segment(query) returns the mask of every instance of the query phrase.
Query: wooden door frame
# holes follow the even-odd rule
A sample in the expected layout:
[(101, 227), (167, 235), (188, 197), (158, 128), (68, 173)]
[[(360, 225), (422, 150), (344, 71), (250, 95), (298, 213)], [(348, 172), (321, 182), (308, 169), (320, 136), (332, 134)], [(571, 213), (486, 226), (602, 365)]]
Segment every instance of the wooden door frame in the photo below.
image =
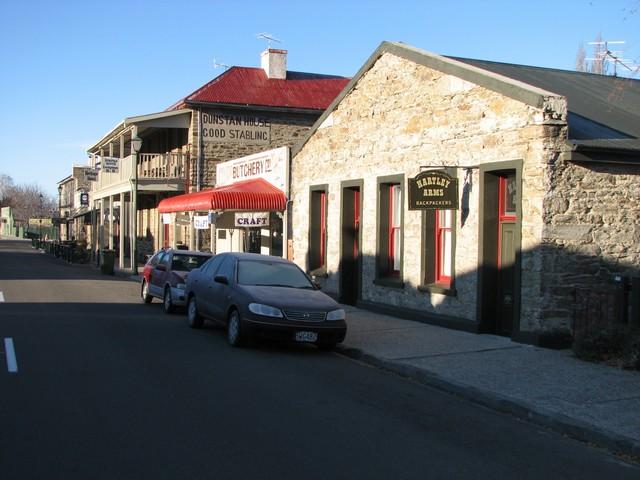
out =
[(521, 278), (522, 270), (521, 266), (522, 224), (522, 182), (523, 160), (519, 159), (508, 161), (483, 164), (479, 168), (479, 202), (478, 223), (479, 227), (478, 240), (478, 279), (476, 312), (480, 333), (496, 333), (497, 306), (494, 293), (497, 274), (498, 236), (498, 178), (502, 173), (515, 172), (517, 189), (516, 196), (516, 222), (514, 280), (514, 300), (511, 338), (517, 337), (520, 331), (521, 299)]
[(358, 188), (360, 196), (360, 201), (358, 206), (360, 222), (358, 232), (358, 256), (355, 260), (355, 264), (357, 280), (357, 284), (355, 287), (355, 305), (362, 299), (362, 236), (363, 229), (362, 227), (363, 197), (364, 179), (341, 181), (340, 188), (340, 207), (339, 240), (339, 298), (343, 297), (342, 259), (343, 245), (344, 205), (344, 193), (346, 189)]

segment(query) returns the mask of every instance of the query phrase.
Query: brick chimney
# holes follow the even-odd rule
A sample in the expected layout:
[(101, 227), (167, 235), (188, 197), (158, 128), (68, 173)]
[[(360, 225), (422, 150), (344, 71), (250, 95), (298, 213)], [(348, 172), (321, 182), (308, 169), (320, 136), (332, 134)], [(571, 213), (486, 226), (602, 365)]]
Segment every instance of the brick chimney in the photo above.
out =
[(265, 71), (269, 79), (286, 79), (287, 69), (286, 62), (287, 54), (286, 50), (268, 48), (261, 53), (261, 66)]

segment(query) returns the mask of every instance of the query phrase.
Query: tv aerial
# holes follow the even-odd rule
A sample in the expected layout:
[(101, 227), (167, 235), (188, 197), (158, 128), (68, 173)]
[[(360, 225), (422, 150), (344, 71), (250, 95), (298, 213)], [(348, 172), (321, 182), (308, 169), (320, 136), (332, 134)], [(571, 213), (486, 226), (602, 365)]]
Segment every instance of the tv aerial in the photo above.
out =
[(619, 50), (614, 51), (609, 49), (609, 44), (625, 44), (625, 41), (597, 41), (595, 42), (589, 42), (589, 45), (594, 45), (598, 46), (596, 52), (596, 58), (588, 58), (587, 60), (599, 62), (603, 65), (607, 62), (613, 63), (613, 70), (614, 68), (613, 76), (617, 76), (617, 66), (620, 65), (632, 73), (636, 73), (640, 71), (640, 65), (635, 64), (635, 62), (622, 58), (623, 52)]
[(267, 47), (271, 49), (271, 46), (272, 42), (282, 43), (282, 40), (280, 40), (272, 36), (271, 34), (267, 33), (260, 33), (256, 35), (256, 37), (267, 41)]
[(215, 58), (213, 60), (213, 65), (215, 69), (223, 67), (225, 70), (230, 68), (230, 66), (222, 63), (217, 62)]

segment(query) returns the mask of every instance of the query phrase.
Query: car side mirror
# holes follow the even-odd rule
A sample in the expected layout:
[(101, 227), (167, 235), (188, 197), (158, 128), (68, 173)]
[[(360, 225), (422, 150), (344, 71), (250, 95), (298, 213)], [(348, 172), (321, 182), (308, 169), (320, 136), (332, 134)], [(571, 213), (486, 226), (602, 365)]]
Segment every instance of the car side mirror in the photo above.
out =
[(227, 277), (224, 275), (217, 275), (214, 277), (214, 281), (218, 283), (222, 283), (223, 284), (228, 285), (229, 282)]
[(160, 264), (155, 267), (157, 269), (155, 270), (162, 271), (166, 271), (166, 266), (164, 264)]

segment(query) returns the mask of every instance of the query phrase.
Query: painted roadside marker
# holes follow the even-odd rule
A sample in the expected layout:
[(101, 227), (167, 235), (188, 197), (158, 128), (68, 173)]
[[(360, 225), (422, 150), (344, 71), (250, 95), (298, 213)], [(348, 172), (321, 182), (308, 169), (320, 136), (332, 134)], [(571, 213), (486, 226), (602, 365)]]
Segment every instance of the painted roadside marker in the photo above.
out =
[(5, 301), (4, 296), (2, 291), (0, 291), (0, 302), (4, 302)]
[(9, 373), (17, 373), (18, 370), (14, 347), (12, 338), (5, 338), (4, 340), (6, 360), (7, 362), (7, 366)]

